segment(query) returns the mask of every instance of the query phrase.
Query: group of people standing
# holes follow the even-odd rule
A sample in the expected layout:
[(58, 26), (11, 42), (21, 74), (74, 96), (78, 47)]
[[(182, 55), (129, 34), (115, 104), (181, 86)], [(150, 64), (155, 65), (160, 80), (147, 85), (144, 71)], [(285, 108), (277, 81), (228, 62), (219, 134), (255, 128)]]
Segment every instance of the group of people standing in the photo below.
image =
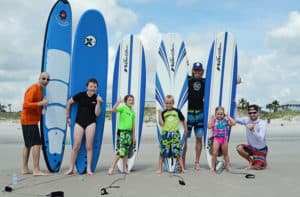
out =
[[(163, 159), (171, 155), (179, 161), (180, 167), (182, 172), (186, 172), (186, 156), (188, 141), (193, 129), (196, 138), (195, 151), (195, 160), (194, 169), (198, 171), (201, 169), (200, 164), (200, 159), (202, 148), (202, 138), (204, 134), (204, 113), (203, 115), (205, 79), (203, 78), (204, 70), (201, 62), (194, 62), (192, 70), (192, 76), (189, 76), (188, 112), (186, 120), (184, 116), (179, 110), (173, 107), (175, 98), (171, 95), (167, 95), (165, 99), (166, 109), (158, 111), (159, 117), (159, 123), (162, 128), (162, 135), (161, 140), (168, 143), (161, 143), (159, 162), (157, 173), (160, 174), (162, 171)], [(211, 116), (208, 127), (212, 129), (215, 140), (213, 146), (212, 168), (210, 169), (213, 173), (217, 154), (217, 151), (221, 146), (227, 170), (231, 170), (228, 153), (227, 136), (227, 128), (234, 125), (236, 123), (245, 125), (248, 144), (237, 145), (237, 152), (248, 161), (248, 169), (264, 169), (267, 165), (266, 159), (268, 150), (266, 142), (266, 123), (259, 118), (259, 107), (251, 104), (248, 108), (248, 117), (239, 118), (236, 116), (233, 118), (226, 115), (225, 109), (220, 106), (216, 109), (215, 114)], [(44, 71), (39, 77), (38, 83), (32, 85), (25, 91), (24, 100), (21, 116), (21, 122), (24, 140), (22, 174), (32, 173), (35, 175), (47, 175), (39, 169), (41, 139), (38, 124), (42, 114), (42, 108), (48, 105), (48, 100), (43, 97), (42, 91), (48, 84), (50, 80), (50, 75)], [(67, 123), (70, 125), (70, 109), (72, 104), (76, 102), (78, 105), (78, 110), (74, 128), (74, 142), (71, 154), (70, 167), (65, 173), (66, 175), (73, 174), (77, 154), (80, 147), (83, 136), (86, 138), (87, 160), (87, 175), (93, 175), (91, 167), (93, 140), (96, 127), (96, 116), (100, 116), (102, 97), (96, 94), (99, 85), (96, 79), (89, 79), (86, 85), (86, 90), (73, 96), (67, 101), (66, 110)], [(125, 165), (127, 161), (128, 150), (131, 143), (135, 143), (135, 134), (134, 130), (135, 116), (135, 112), (131, 109), (134, 104), (134, 99), (133, 95), (126, 95), (124, 99), (120, 98), (112, 108), (112, 112), (118, 112), (120, 115), (118, 126), (117, 141), (117, 150), (116, 155), (108, 171), (109, 176), (112, 174), (118, 160), (122, 158)], [(186, 141), (181, 154), (181, 146), (179, 128), (180, 121), (184, 126)], [(28, 164), (31, 148), (33, 156), (33, 171), (29, 170)], [(128, 174), (128, 169), (123, 165), (123, 172)], [(122, 101), (126, 105), (119, 106)], [(170, 145), (172, 150), (170, 154)]]

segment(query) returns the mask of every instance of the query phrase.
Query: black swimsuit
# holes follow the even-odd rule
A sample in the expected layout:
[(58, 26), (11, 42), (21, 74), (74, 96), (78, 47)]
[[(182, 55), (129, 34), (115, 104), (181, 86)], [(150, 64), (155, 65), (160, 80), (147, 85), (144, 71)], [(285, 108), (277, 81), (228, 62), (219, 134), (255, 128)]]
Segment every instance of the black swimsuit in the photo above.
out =
[(97, 103), (97, 99), (96, 101), (97, 95), (95, 94), (90, 97), (87, 94), (87, 92), (81, 92), (73, 96), (73, 100), (77, 103), (78, 103), (78, 109), (77, 113), (76, 122), (78, 124), (84, 129), (86, 129), (86, 127), (93, 123), (96, 123), (95, 107)]

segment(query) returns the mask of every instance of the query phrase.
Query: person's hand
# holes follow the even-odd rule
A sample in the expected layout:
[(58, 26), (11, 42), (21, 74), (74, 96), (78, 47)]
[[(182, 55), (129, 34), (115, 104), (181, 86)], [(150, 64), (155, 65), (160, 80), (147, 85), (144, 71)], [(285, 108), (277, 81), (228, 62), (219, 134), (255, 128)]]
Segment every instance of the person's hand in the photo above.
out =
[(48, 100), (45, 98), (43, 98), (43, 100), (39, 102), (39, 105), (42, 106), (47, 106), (48, 104)]
[(157, 110), (160, 115), (162, 113), (162, 109), (159, 109)]
[(67, 117), (67, 123), (70, 127), (71, 125), (71, 121), (70, 117)]
[(97, 99), (96, 97), (97, 103), (101, 103), (102, 101), (102, 99), (100, 95), (97, 95)]
[(255, 127), (255, 125), (251, 123), (247, 124), (246, 126), (249, 130), (253, 132)]
[(242, 80), (239, 74), (237, 77), (237, 84), (241, 84), (242, 82)]

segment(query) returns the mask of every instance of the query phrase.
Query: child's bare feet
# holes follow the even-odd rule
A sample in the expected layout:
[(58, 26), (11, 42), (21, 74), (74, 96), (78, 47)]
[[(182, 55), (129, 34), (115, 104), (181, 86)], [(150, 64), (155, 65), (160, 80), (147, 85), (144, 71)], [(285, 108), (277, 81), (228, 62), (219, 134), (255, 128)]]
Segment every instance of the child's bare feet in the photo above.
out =
[(230, 171), (231, 173), (232, 169), (230, 165), (226, 165), (226, 169), (229, 173)]
[(28, 174), (32, 174), (32, 171), (31, 170), (27, 168), (28, 169), (23, 169), (22, 172), (23, 175)]
[(91, 170), (87, 170), (87, 175), (91, 176), (92, 174), (93, 176), (93, 172)]
[(69, 170), (64, 173), (64, 175), (69, 175), (73, 174), (73, 169), (71, 167)]
[(215, 171), (214, 168), (210, 168), (209, 172), (212, 174), (216, 172)]
[(114, 168), (113, 170), (113, 168), (109, 168), (108, 173), (108, 175), (112, 175), (113, 173)]
[(156, 174), (161, 175), (162, 171), (163, 170), (159, 169), (156, 171)]
[(43, 176), (48, 175), (48, 174), (41, 171), (40, 171), (33, 172), (33, 175), (36, 176)]
[(195, 162), (194, 170), (195, 169), (197, 171), (201, 170), (200, 169), (200, 165), (199, 162)]

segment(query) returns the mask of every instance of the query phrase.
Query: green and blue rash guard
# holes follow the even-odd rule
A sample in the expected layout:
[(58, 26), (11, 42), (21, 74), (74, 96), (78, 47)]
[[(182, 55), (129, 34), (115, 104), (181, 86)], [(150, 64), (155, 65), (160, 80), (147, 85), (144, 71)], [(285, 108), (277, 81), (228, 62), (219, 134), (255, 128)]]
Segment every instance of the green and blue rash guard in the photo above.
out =
[(135, 123), (135, 114), (133, 110), (129, 107), (126, 105), (122, 105), (124, 106), (120, 106), (117, 108), (117, 112), (119, 112), (119, 118), (118, 129), (121, 130), (128, 130), (132, 131), (133, 128)]
[(162, 118), (164, 122), (162, 129), (163, 133), (166, 132), (179, 131), (179, 125), (180, 121), (184, 121), (185, 119), (182, 113), (179, 109), (173, 108), (171, 109), (167, 109), (162, 112)]

